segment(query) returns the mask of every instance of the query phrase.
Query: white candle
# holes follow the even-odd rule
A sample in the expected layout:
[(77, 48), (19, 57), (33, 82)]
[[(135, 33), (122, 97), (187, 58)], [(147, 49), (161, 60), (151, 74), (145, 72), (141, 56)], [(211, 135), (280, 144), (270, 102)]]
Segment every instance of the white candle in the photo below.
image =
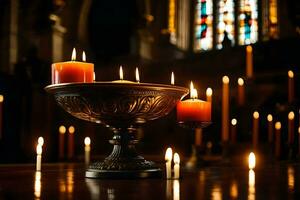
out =
[(136, 82), (139, 83), (140, 83), (140, 80), (139, 71), (137, 67), (135, 73), (136, 71)]
[(174, 156), (174, 179), (179, 179), (180, 177), (180, 158), (178, 153), (175, 153)]
[(171, 85), (174, 85), (175, 83), (175, 79), (173, 71), (171, 74)]
[(212, 88), (208, 87), (206, 90), (206, 101), (211, 102), (212, 102), (212, 96), (213, 92)]
[(252, 152), (251, 152), (248, 157), (248, 161), (249, 169), (251, 170), (255, 168), (256, 162), (256, 158), (254, 153)]
[(43, 137), (39, 137), (38, 140), (38, 145), (39, 145), (43, 146), (44, 142), (44, 141)]
[(42, 146), (38, 144), (36, 148), (37, 157), (36, 160), (36, 171), (41, 171), (41, 167), (42, 155)]
[(237, 124), (237, 119), (233, 118), (231, 121), (231, 143), (234, 144), (236, 143), (236, 130), (237, 132), (236, 128)]
[(123, 69), (121, 65), (119, 69), (119, 74), (120, 80), (121, 80), (125, 79), (123, 77)]
[(90, 152), (91, 148), (90, 146), (91, 142), (90, 137), (85, 137), (84, 141), (85, 147), (85, 165), (88, 166), (90, 162)]
[(165, 155), (166, 165), (166, 177), (167, 179), (171, 179), (172, 178), (171, 173), (171, 169), (172, 155), (173, 153), (171, 148), (169, 147), (166, 151)]

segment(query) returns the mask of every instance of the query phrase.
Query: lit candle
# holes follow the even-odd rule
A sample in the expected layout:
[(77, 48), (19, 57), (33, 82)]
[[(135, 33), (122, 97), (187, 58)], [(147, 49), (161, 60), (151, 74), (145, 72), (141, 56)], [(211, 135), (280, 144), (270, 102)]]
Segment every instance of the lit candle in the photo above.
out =
[(253, 147), (256, 148), (258, 144), (259, 130), (259, 112), (255, 111), (253, 114), (253, 132), (252, 130), (253, 134), (252, 132), (253, 136), (252, 138), (253, 140)]
[(52, 64), (52, 84), (64, 83), (75, 82), (93, 82), (94, 78), (94, 64), (85, 62), (86, 57), (84, 52), (83, 55), (83, 62), (80, 62), (76, 61), (76, 51), (74, 47), (72, 54), (72, 58), (71, 61), (63, 62), (56, 63)]
[(206, 90), (206, 101), (208, 102), (212, 102), (212, 96), (213, 92), (212, 88), (208, 87)]
[(229, 80), (228, 76), (223, 76), (222, 80), (223, 84), (222, 101), (222, 140), (223, 142), (227, 142), (229, 138)]
[(251, 152), (248, 157), (248, 165), (250, 170), (253, 170), (255, 168), (256, 164), (256, 158), (254, 153), (252, 152)]
[(85, 147), (85, 165), (88, 166), (90, 162), (90, 152), (91, 148), (90, 146), (91, 142), (90, 137), (85, 137), (84, 141)]
[(236, 132), (237, 132), (236, 128), (237, 124), (237, 121), (234, 117), (231, 121), (231, 143), (234, 144), (236, 143)]
[(166, 177), (167, 179), (171, 179), (172, 178), (171, 173), (171, 164), (173, 155), (172, 155), (173, 153), (171, 148), (169, 148), (171, 147), (167, 148), (165, 155), (166, 165)]
[(173, 71), (171, 74), (171, 85), (174, 85), (175, 83), (175, 79)]
[(276, 122), (275, 125), (275, 156), (278, 158), (280, 158), (281, 146), (281, 124), (280, 122)]
[(271, 143), (272, 143), (273, 139), (273, 116), (270, 114), (267, 115), (268, 127), (268, 142)]
[(238, 105), (240, 106), (244, 106), (245, 100), (245, 95), (244, 80), (242, 78), (238, 78), (238, 88), (237, 92), (238, 100)]
[(124, 79), (123, 70), (122, 66), (120, 66), (119, 71), (119, 77), (121, 81)]
[(63, 159), (64, 157), (64, 148), (65, 144), (64, 143), (65, 139), (66, 127), (64, 126), (60, 126), (59, 129), (59, 159)]
[(249, 79), (253, 78), (253, 61), (252, 46), (248, 45), (246, 48), (246, 77)]
[(289, 111), (288, 118), (288, 144), (291, 145), (294, 143), (294, 130), (295, 132), (294, 123), (295, 125), (294, 121), (295, 115), (293, 111), (291, 111), (290, 113)]
[(197, 99), (198, 96), (197, 91), (194, 87), (192, 82), (191, 81), (190, 95), (190, 99), (184, 100), (185, 101), (180, 101), (177, 105), (177, 120), (180, 122), (189, 122), (187, 121), (194, 122), (210, 122), (211, 120), (211, 103)]
[(74, 126), (70, 126), (68, 130), (69, 134), (68, 135), (68, 159), (72, 159), (74, 156), (74, 134), (75, 130)]
[(2, 95), (0, 95), (0, 141), (2, 138), (2, 125), (3, 121), (2, 123), (3, 119), (2, 120), (3, 117), (3, 108), (4, 96)]
[(43, 137), (39, 137), (38, 140), (38, 145), (39, 145), (43, 146), (44, 142), (44, 138)]
[(174, 179), (179, 179), (180, 177), (180, 158), (178, 153), (174, 153)]
[(96, 75), (94, 71), (93, 73), (93, 80), (95, 83), (96, 79)]
[(288, 73), (288, 102), (291, 103), (294, 101), (294, 75), (293, 71), (289, 70)]
[(136, 82), (139, 83), (140, 83), (140, 80), (139, 71), (137, 67), (135, 72), (136, 76)]
[(41, 167), (42, 153), (42, 147), (39, 143), (36, 148), (37, 157), (36, 160), (36, 171), (41, 171)]

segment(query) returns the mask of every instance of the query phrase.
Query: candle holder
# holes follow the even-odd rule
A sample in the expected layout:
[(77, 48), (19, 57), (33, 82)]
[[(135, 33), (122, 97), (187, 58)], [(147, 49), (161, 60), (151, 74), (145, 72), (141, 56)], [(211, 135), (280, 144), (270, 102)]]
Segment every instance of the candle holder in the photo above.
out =
[[(192, 147), (192, 154), (190, 158), (188, 160), (186, 164), (186, 168), (191, 169), (195, 169), (201, 166), (202, 163), (200, 162), (202, 161), (201, 154), (201, 146), (196, 146), (195, 143)], [(191, 130), (195, 133), (195, 129), (200, 128), (202, 129), (208, 127), (211, 123), (211, 122), (193, 121), (179, 121), (178, 123), (180, 127)]]
[(148, 121), (157, 119), (167, 115), (174, 108), (178, 101), (186, 95), (190, 91), (186, 88), (170, 85), (139, 83), (105, 82), (95, 82), (93, 83), (69, 83), (50, 85), (45, 88), (46, 91), (54, 95), (56, 102), (67, 112), (73, 116), (80, 119), (91, 122), (104, 125), (110, 129), (114, 134), (110, 143), (113, 144), (113, 149), (110, 155), (101, 162), (96, 162), (91, 164), (86, 171), (85, 176), (88, 178), (137, 178), (160, 177), (162, 173), (160, 168), (156, 166), (154, 162), (146, 160), (136, 152), (135, 146), (138, 142), (135, 138), (134, 133), (137, 126), (144, 124)]

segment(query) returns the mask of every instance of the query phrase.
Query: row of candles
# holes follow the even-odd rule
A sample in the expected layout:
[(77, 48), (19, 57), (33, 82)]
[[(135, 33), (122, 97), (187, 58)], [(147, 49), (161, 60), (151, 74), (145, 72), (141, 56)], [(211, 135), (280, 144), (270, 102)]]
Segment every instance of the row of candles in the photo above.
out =
[[(44, 138), (43, 137), (39, 137), (38, 139), (38, 143), (36, 147), (36, 171), (41, 171), (42, 161), (42, 155), (44, 142)], [(91, 145), (91, 141), (90, 137), (85, 137), (84, 141), (84, 145), (85, 157), (84, 155), (85, 161), (85, 165), (88, 166), (90, 162), (90, 157)]]

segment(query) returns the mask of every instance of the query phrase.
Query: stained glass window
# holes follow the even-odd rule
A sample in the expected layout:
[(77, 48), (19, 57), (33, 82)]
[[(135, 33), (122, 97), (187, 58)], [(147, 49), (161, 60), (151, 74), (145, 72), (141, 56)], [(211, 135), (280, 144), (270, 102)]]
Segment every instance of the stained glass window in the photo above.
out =
[(239, 23), (239, 44), (242, 45), (253, 43), (257, 42), (258, 38), (258, 21), (257, 23), (258, 17), (257, 4), (257, 0), (240, 0), (240, 4)]
[(169, 16), (168, 27), (170, 35), (170, 42), (174, 44), (176, 43), (176, 0), (169, 0)]
[(218, 7), (217, 29), (217, 48), (220, 49), (227, 45), (231, 46), (234, 45), (235, 41), (234, 34), (235, 36), (235, 30), (234, 19), (235, 21), (234, 12), (234, 0), (219, 0)]
[(213, 5), (212, 0), (196, 0), (195, 21), (195, 26), (194, 45), (194, 49), (195, 51), (206, 50), (212, 49), (213, 45), (213, 23), (212, 25), (213, 19)]

